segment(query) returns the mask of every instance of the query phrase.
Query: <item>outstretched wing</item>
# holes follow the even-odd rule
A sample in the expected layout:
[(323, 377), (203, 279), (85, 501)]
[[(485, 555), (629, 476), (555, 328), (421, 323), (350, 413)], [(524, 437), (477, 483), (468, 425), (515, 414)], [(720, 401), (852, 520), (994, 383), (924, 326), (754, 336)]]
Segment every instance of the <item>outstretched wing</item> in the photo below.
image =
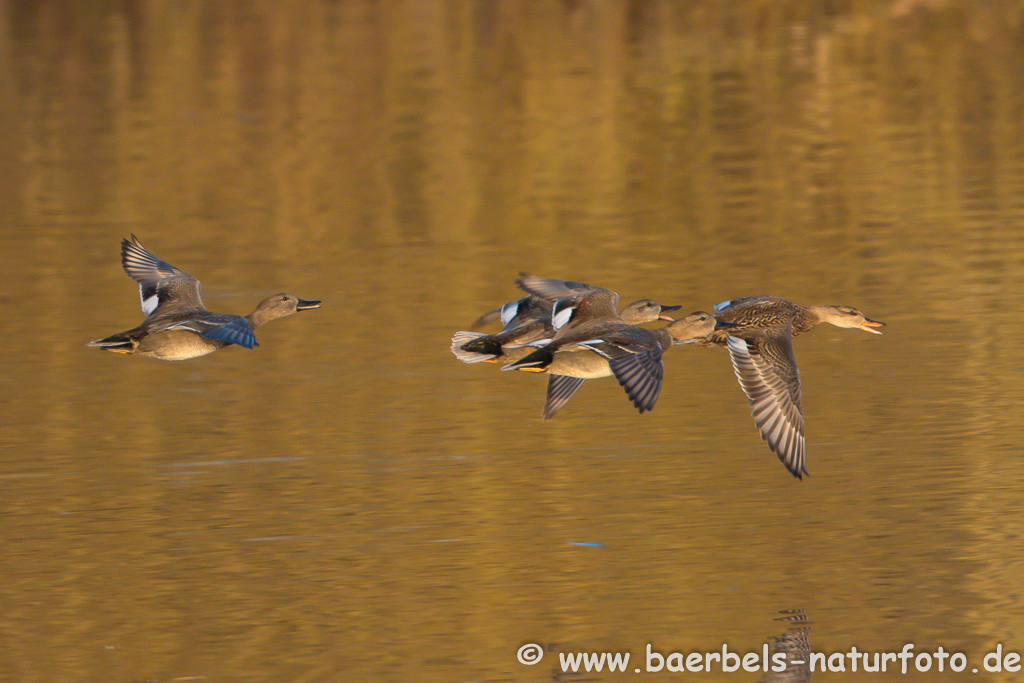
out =
[(543, 414), (543, 420), (551, 419), (571, 398), (584, 383), (585, 379), (560, 375), (549, 375), (547, 394)]
[(201, 284), (193, 277), (160, 259), (144, 248), (133, 233), (130, 240), (122, 239), (122, 265), (126, 273), (140, 285), (140, 298), (143, 312), (147, 316), (153, 315), (159, 308), (167, 306), (173, 309), (173, 313), (177, 314), (189, 311), (205, 311), (200, 295)]
[(748, 398), (756, 425), (763, 439), (792, 474), (800, 479), (806, 473), (804, 425), (799, 374), (794, 357), (790, 335), (787, 330), (783, 335), (751, 339), (728, 337), (727, 342), (735, 373), (743, 390)]
[(595, 292), (604, 289), (584, 283), (543, 277), (521, 273), (515, 284), (530, 294), (552, 302), (562, 298)]
[(618, 294), (607, 289), (579, 282), (554, 279), (523, 274), (516, 282), (517, 285), (534, 296), (551, 302), (553, 307), (551, 315), (552, 325), (558, 333), (555, 337), (563, 335), (569, 330), (589, 321), (607, 319), (619, 319), (618, 302)]
[(640, 413), (652, 410), (660, 394), (663, 381), (664, 369), (662, 358), (662, 348), (658, 347), (637, 353), (627, 353), (609, 360), (610, 367), (616, 378)]

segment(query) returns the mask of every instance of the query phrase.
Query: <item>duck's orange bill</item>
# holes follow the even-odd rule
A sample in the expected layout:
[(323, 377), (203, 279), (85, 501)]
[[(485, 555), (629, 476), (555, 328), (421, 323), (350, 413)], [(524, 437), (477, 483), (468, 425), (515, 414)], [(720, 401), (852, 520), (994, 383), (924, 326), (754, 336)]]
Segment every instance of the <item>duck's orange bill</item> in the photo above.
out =
[(881, 332), (871, 328), (885, 326), (885, 323), (865, 318), (864, 322), (858, 328), (871, 333), (877, 334), (881, 334)]

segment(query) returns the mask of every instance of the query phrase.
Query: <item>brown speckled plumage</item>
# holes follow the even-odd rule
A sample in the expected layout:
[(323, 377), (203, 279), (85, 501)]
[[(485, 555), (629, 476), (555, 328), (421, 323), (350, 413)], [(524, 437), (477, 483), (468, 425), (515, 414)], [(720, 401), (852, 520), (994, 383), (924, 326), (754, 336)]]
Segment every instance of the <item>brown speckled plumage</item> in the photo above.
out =
[(716, 318), (732, 326), (714, 332), (712, 343), (727, 344), (736, 376), (749, 401), (756, 425), (762, 437), (791, 473), (798, 478), (806, 474), (804, 424), (799, 373), (792, 347), (792, 337), (825, 322), (841, 327), (857, 328), (880, 335), (874, 328), (884, 324), (869, 319), (856, 309), (844, 306), (815, 306), (807, 308), (783, 298), (764, 296), (749, 296), (716, 305)]

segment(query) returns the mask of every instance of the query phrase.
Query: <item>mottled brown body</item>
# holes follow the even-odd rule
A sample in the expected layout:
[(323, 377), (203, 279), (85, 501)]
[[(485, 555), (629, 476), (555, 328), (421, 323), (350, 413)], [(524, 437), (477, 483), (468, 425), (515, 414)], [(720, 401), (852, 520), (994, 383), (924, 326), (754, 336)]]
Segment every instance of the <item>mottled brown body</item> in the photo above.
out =
[(866, 318), (859, 310), (845, 306), (815, 306), (807, 308), (783, 298), (766, 296), (750, 296), (716, 305), (716, 319), (732, 325), (728, 328), (716, 330), (709, 343), (727, 344), (736, 376), (749, 401), (756, 425), (763, 439), (793, 475), (800, 479), (806, 473), (804, 423), (801, 399), (801, 384), (791, 338), (825, 321), (842, 328), (858, 328), (871, 333), (880, 334), (875, 328), (884, 324)]

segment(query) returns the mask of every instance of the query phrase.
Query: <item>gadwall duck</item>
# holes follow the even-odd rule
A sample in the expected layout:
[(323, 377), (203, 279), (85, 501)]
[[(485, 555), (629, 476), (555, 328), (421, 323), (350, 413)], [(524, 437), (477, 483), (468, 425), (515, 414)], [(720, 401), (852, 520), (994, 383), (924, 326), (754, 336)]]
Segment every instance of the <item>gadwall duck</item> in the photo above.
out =
[(763, 439), (791, 473), (799, 479), (806, 474), (804, 424), (799, 373), (792, 347), (792, 337), (825, 322), (841, 328), (855, 328), (875, 334), (882, 334), (876, 328), (885, 324), (865, 317), (859, 310), (847, 306), (827, 305), (804, 307), (784, 298), (765, 296), (750, 296), (716, 304), (716, 319), (732, 325), (712, 334), (711, 342), (727, 345), (736, 376), (750, 403), (755, 423)]
[(578, 282), (539, 277), (523, 274), (515, 283), (530, 294), (483, 315), (473, 326), (489, 321), (495, 311), (499, 311), (503, 329), (492, 335), (469, 331), (456, 332), (452, 339), (451, 351), (460, 360), (467, 363), (510, 361), (522, 357), (522, 353), (509, 355), (509, 350), (553, 337), (559, 329), (570, 328), (584, 320), (602, 316), (621, 320), (634, 325), (662, 320), (673, 321), (665, 312), (681, 309), (680, 305), (664, 306), (650, 299), (643, 299), (631, 303), (620, 312), (616, 308), (619, 295), (606, 289)]
[[(618, 310), (619, 295), (611, 290), (582, 283), (522, 274), (515, 284), (532, 295), (553, 303), (551, 311), (551, 326), (554, 331), (553, 339), (566, 334), (576, 327), (592, 321), (623, 321)], [(647, 298), (631, 304), (630, 316), (640, 322), (650, 322), (659, 318), (673, 321), (669, 316), (662, 317), (662, 311), (677, 310), (682, 306), (661, 306)]]
[[(664, 371), (662, 359), (663, 352), (671, 346), (707, 340), (716, 330), (731, 324), (717, 321), (711, 314), (698, 311), (659, 329), (652, 330), (627, 324), (620, 320), (596, 319), (585, 322), (565, 334), (559, 335), (536, 350), (501, 369), (550, 373), (548, 395), (545, 407), (545, 419), (549, 418), (569, 400), (586, 379), (614, 375), (640, 413), (652, 410), (660, 394)], [(590, 359), (578, 361), (571, 357), (580, 355), (586, 358), (588, 354), (595, 354), (604, 364)]]
[(88, 345), (119, 353), (143, 355), (163, 360), (183, 360), (205, 355), (232, 344), (251, 349), (258, 345), (254, 332), (256, 328), (272, 320), (290, 315), (298, 311), (318, 308), (322, 302), (315, 300), (302, 300), (290, 294), (276, 294), (265, 299), (247, 316), (210, 313), (203, 304), (200, 295), (201, 285), (199, 281), (177, 268), (163, 261), (144, 248), (133, 233), (131, 241), (123, 238), (121, 248), (122, 266), (128, 275), (140, 285), (140, 295), (143, 313), (148, 317), (136, 328), (100, 340), (90, 341)]

